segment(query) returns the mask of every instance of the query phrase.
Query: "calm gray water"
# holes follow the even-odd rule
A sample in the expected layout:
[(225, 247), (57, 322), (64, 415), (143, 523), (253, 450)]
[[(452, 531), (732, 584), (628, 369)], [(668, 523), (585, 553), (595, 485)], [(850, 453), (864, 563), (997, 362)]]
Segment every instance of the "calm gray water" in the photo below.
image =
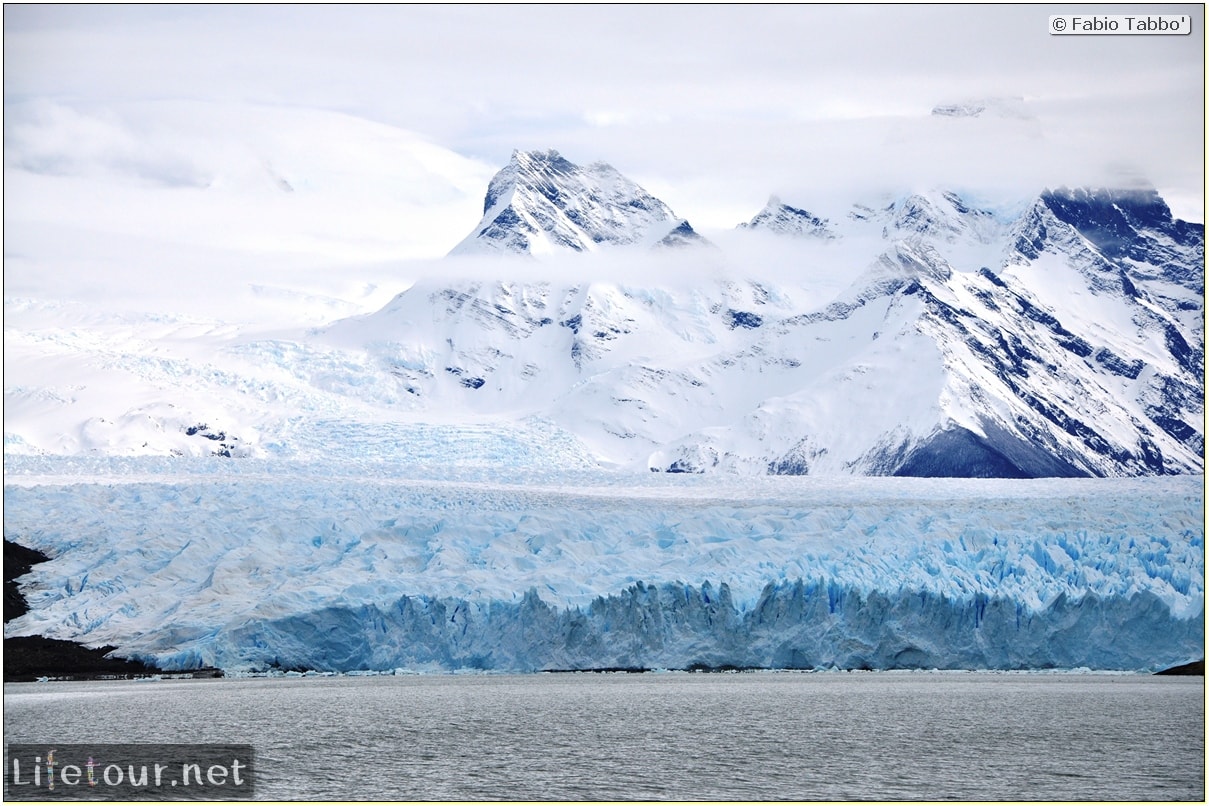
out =
[(18, 684), (4, 685), (5, 742), (203, 742), (246, 743), (256, 746), (256, 799), (557, 800), (675, 799), (778, 800), (918, 799), (1205, 800), (1204, 678), (1159, 678), (1146, 676), (913, 673), (800, 673), (680, 674), (501, 675)]

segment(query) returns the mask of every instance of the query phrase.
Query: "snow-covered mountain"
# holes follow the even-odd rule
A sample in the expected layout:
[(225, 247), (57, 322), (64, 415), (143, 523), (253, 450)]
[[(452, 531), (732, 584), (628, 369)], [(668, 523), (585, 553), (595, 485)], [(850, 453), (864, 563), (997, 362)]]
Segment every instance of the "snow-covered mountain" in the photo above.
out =
[(660, 201), (606, 163), (598, 162), (582, 167), (568, 161), (556, 151), (515, 151), (509, 163), (491, 179), (484, 202), (482, 220), (450, 254), (544, 254), (566, 250), (582, 252), (615, 245), (674, 246), (705, 243), (704, 239)]
[[(688, 470), (766, 464), (770, 472), (846, 472), (918, 475), (1138, 475), (1203, 471), (1203, 228), (1175, 221), (1154, 192), (1059, 191), (1043, 193), (1016, 221), (1001, 221), (948, 192), (931, 199), (912, 197), (858, 216), (881, 225), (888, 244), (874, 264), (831, 304), (818, 312), (771, 321), (762, 348), (822, 341), (832, 363), (809, 383), (787, 394), (768, 397), (736, 422), (704, 429), (655, 454), (652, 466)], [(999, 265), (957, 262), (979, 246), (1006, 242)], [(847, 337), (847, 350), (835, 344), (839, 333)]]
[(828, 238), (835, 237), (828, 227), (828, 222), (804, 210), (790, 206), (782, 202), (779, 197), (773, 195), (762, 210), (748, 222), (738, 225), (743, 229), (757, 229), (787, 235)]
[[(814, 267), (741, 266), (714, 280), (703, 267), (690, 281), (606, 282), (421, 282), (372, 317), (338, 323), (318, 338), (327, 344), (365, 347), (391, 366), (399, 396), (415, 409), (467, 409), (481, 413), (524, 410), (555, 422), (609, 461), (667, 471), (815, 474), (1002, 476), (1147, 475), (1203, 471), (1203, 227), (1175, 220), (1154, 191), (1056, 191), (1044, 193), (1013, 215), (989, 211), (950, 191), (909, 195), (877, 208), (857, 206), (835, 230), (836, 252), (810, 252)], [(821, 304), (809, 293), (811, 272), (845, 278), (842, 290)], [(774, 212), (754, 220), (775, 232), (797, 231)]]
[(8, 452), (312, 457), (352, 455), (415, 462), (433, 446), (415, 430), (438, 424), (483, 447), (477, 462), (509, 452), (541, 467), (594, 465), (693, 473), (956, 476), (1130, 476), (1204, 472), (1204, 226), (1176, 220), (1154, 190), (1050, 190), (1006, 207), (946, 189), (902, 194), (819, 216), (774, 200), (747, 227), (727, 234), (726, 250), (598, 248), (664, 244), (691, 230), (663, 204), (604, 164), (580, 168), (551, 152), (518, 152), (488, 186), (485, 223), (454, 251), (493, 253), (488, 262), (448, 260), (378, 310), (308, 330), (265, 332), (213, 322), (79, 310), (35, 300), (6, 302), (6, 445)]
[(932, 116), (961, 118), (994, 117), (1023, 119), (1029, 117), (1024, 99), (1020, 97), (985, 97), (935, 105), (931, 112)]

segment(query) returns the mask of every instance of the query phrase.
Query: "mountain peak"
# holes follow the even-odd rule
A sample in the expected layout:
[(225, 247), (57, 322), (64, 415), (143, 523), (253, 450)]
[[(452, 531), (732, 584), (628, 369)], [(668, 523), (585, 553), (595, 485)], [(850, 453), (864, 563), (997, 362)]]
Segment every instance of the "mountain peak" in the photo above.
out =
[(510, 162), (491, 179), (485, 198), (482, 221), (450, 254), (535, 254), (568, 251), (584, 252), (612, 246), (662, 246), (707, 243), (685, 220), (678, 218), (667, 205), (603, 161), (580, 167), (553, 149), (528, 151), (514, 150)]
[(783, 235), (788, 235), (797, 237), (832, 238), (836, 237), (829, 227), (829, 222), (805, 210), (787, 205), (775, 194), (771, 194), (765, 206), (751, 221), (739, 224), (738, 229), (761, 230)]
[(989, 97), (963, 100), (936, 105), (931, 111), (931, 116), (955, 118), (974, 118), (985, 117), (1026, 119), (1031, 116), (1025, 109), (1025, 101), (1023, 97)]
[(509, 163), (525, 170), (545, 171), (550, 170), (564, 173), (568, 173), (576, 169), (575, 165), (565, 158), (556, 149), (536, 150), (529, 151), (514, 149)]
[(1017, 260), (1031, 261), (1044, 252), (1076, 252), (1099, 290), (1121, 286), (1122, 277), (1140, 276), (1136, 266), (1148, 265), (1167, 281), (1183, 286), (1203, 298), (1204, 282), (1204, 225), (1176, 219), (1167, 204), (1154, 188), (1061, 188), (1042, 192), (1014, 229), (1012, 246)]

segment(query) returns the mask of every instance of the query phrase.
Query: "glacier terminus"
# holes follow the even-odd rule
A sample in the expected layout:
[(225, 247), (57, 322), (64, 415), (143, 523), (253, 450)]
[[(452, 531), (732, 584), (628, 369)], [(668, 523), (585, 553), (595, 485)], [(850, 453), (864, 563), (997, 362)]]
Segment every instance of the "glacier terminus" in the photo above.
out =
[(1204, 627), (1203, 495), (1197, 478), (1098, 480), (763, 479), (535, 472), (506, 485), (469, 466), (435, 478), (384, 466), (373, 476), (250, 461), (229, 472), (211, 458), (174, 477), (147, 461), (98, 465), (116, 484), (45, 483), (46, 477), (20, 477), (5, 490), (10, 536), (53, 557), (22, 579), (31, 612), (8, 625), (8, 633), (80, 640), (173, 669), (215, 666), (230, 670), (543, 670), (616, 668), (975, 669), (1093, 669), (1154, 670), (1201, 657)]

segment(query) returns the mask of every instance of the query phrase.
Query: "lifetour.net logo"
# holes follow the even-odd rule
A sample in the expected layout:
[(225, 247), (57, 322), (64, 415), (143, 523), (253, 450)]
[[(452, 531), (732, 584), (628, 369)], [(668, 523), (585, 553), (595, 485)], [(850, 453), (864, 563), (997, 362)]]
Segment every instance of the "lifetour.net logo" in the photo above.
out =
[(253, 796), (254, 752), (250, 745), (173, 744), (46, 744), (11, 744), (6, 747), (5, 772), (5, 798), (12, 801), (139, 800), (247, 800)]

